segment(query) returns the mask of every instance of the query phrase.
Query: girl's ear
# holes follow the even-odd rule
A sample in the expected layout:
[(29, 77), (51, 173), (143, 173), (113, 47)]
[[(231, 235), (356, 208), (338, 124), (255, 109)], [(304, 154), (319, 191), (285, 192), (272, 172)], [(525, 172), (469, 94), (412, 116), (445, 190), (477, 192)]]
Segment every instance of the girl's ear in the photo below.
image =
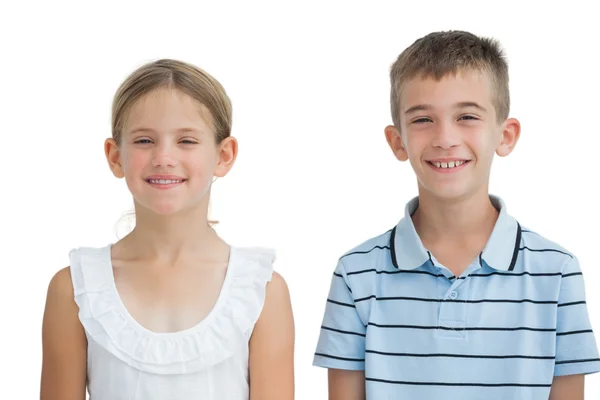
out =
[(124, 173), (121, 162), (120, 151), (119, 147), (117, 143), (114, 139), (110, 138), (106, 140), (104, 145), (105, 155), (109, 164), (109, 166), (115, 177), (120, 178), (124, 178)]
[(217, 177), (224, 177), (232, 168), (237, 156), (238, 150), (238, 143), (235, 138), (230, 136), (224, 139), (217, 147), (217, 161), (218, 159), (217, 165), (215, 169), (214, 175)]

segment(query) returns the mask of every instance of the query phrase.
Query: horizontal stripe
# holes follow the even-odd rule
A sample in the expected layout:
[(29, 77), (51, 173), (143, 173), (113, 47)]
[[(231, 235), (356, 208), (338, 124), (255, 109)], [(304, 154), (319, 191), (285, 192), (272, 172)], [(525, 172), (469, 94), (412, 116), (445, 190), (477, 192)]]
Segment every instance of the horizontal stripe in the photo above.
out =
[(342, 256), (342, 257), (339, 258), (342, 259), (349, 256), (359, 254), (366, 254), (370, 253), (376, 249), (379, 249), (383, 250), (385, 249), (389, 250), (390, 248), (390, 246), (384, 245), (386, 246), (381, 246), (377, 245), (370, 249), (365, 251), (353, 251)]
[(325, 326), (321, 326), (322, 329), (335, 332), (344, 334), (353, 335), (364, 337), (366, 337), (366, 334), (355, 332), (347, 331), (333, 328)]
[(482, 387), (551, 387), (551, 384), (533, 384), (511, 383), (481, 383), (449, 382), (430, 382), (402, 381), (388, 380), (372, 378), (367, 377), (365, 381), (370, 381), (375, 382), (392, 384), (405, 385), (432, 386), (454, 386), (461, 387), (459, 386)]
[(527, 250), (533, 252), (555, 252), (563, 254), (572, 258), (574, 257), (570, 254), (566, 252), (556, 249), (533, 249), (526, 246), (519, 248), (520, 251), (525, 250)]
[(594, 332), (590, 329), (586, 330), (570, 331), (565, 332), (561, 332), (556, 334), (558, 336), (563, 336), (581, 334), (588, 333), (592, 333)]
[(362, 362), (366, 361), (364, 360), (366, 359), (359, 359), (342, 357), (330, 355), (322, 353), (315, 353), (315, 356), (319, 356), (333, 359), (345, 361)]
[(385, 301), (400, 300), (409, 301), (432, 302), (462, 303), (476, 304), (479, 303), (521, 303), (544, 304), (557, 304), (557, 301), (550, 301), (540, 300), (540, 301), (528, 299), (490, 299), (468, 300), (436, 299), (422, 298), (398, 296), (392, 297), (378, 297), (374, 295), (363, 297), (364, 298), (355, 299), (355, 303), (365, 301), (370, 299), (374, 299), (377, 301)]
[(469, 276), (474, 277), (487, 277), (495, 275), (504, 276), (511, 276), (515, 277), (520, 276), (525, 276), (525, 275), (533, 277), (544, 277), (555, 276), (559, 276), (563, 275), (559, 272), (553, 273), (538, 273), (522, 272), (518, 273), (502, 272), (491, 272), (493, 273), (483, 274), (472, 274)]
[[(367, 270), (362, 270), (350, 272), (346, 272), (348, 276), (361, 274), (365, 273), (374, 272), (379, 275), (380, 274), (387, 274), (391, 275), (396, 274), (419, 274), (428, 275), (436, 277), (444, 277), (446, 275), (433, 273), (428, 271), (416, 270), (394, 270), (390, 271), (386, 270), (366, 269)], [(454, 279), (454, 277), (451, 278)]]
[[(488, 277), (496, 275), (501, 276), (520, 277), (520, 276), (543, 277), (549, 277), (554, 276), (566, 278), (571, 276), (582, 275), (582, 272), (566, 274), (564, 276), (561, 272), (551, 273), (541, 273), (521, 272), (519, 273), (503, 272), (498, 271), (485, 274), (472, 274), (468, 277)], [(366, 269), (346, 273), (347, 276), (357, 275), (367, 273), (374, 272), (377, 274), (387, 274), (391, 275), (396, 274), (416, 274), (429, 275), (435, 277), (444, 277), (446, 275), (433, 273), (428, 271), (416, 270), (392, 270), (390, 271), (386, 270)], [(335, 276), (340, 277), (344, 277), (338, 273), (334, 273)], [(458, 279), (464, 279), (467, 277), (461, 277)], [(450, 277), (451, 280), (456, 278), (454, 277)]]
[(355, 308), (355, 305), (353, 304), (349, 304), (333, 300), (329, 299), (327, 299), (327, 302), (342, 306), (353, 308)]
[(406, 329), (429, 330), (433, 330), (438, 329), (456, 331), (524, 331), (547, 332), (554, 332), (557, 330), (554, 328), (544, 328), (522, 327), (467, 327), (459, 329), (441, 326), (431, 326), (409, 325), (384, 324), (380, 324), (369, 322), (368, 325), (380, 328)]
[(532, 359), (549, 360), (553, 360), (556, 358), (553, 356), (538, 356), (516, 355), (476, 355), (454, 354), (439, 353), (427, 354), (405, 353), (396, 353), (384, 352), (372, 350), (367, 350), (364, 352), (380, 355), (390, 356), (397, 357), (408, 357), (427, 358), (431, 357), (458, 358), (487, 359)]
[(555, 363), (556, 365), (567, 364), (579, 363), (596, 362), (600, 361), (600, 358), (595, 358), (593, 359), (584, 359), (574, 360), (558, 361)]
[(569, 303), (558, 304), (558, 307), (564, 307), (571, 306), (575, 305), (586, 304), (586, 301), (579, 301), (575, 302), (571, 302)]

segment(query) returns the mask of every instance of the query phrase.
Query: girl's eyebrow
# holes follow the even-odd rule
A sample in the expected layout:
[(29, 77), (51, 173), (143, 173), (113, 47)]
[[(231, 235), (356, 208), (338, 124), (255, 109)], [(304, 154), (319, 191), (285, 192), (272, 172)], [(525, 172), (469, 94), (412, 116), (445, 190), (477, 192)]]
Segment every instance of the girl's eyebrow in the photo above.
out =
[[(204, 134), (204, 131), (195, 128), (191, 128), (187, 127), (185, 128), (180, 128), (175, 131), (175, 133), (179, 134), (186, 133), (193, 133)], [(154, 130), (150, 128), (142, 127), (138, 127), (140, 128), (136, 128), (132, 129), (129, 133), (131, 134), (138, 133), (151, 133), (155, 134), (158, 133)]]

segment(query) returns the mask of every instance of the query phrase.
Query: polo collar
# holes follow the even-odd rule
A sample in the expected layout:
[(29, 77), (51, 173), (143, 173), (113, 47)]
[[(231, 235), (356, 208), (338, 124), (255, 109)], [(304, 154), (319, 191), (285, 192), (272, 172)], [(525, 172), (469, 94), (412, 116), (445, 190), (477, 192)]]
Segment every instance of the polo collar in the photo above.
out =
[[(480, 262), (485, 264), (494, 269), (501, 271), (512, 271), (515, 266), (521, 240), (521, 228), (517, 221), (507, 213), (505, 204), (500, 197), (490, 195), (490, 200), (499, 213), (496, 223), (485, 247), (480, 254)], [(404, 216), (392, 230), (390, 240), (390, 247), (393, 265), (400, 270), (412, 270), (418, 268), (431, 259), (431, 254), (424, 246), (416, 231), (411, 217), (419, 206), (418, 196), (406, 203)]]

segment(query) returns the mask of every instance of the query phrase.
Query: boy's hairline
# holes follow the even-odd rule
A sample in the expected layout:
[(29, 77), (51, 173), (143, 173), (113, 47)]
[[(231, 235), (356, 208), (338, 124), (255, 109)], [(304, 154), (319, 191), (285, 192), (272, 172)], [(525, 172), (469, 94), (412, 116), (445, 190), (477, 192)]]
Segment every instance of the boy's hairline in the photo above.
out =
[[(430, 79), (434, 79), (437, 83), (449, 76), (455, 76), (461, 73), (468, 72), (478, 72), (484, 74), (484, 75), (490, 86), (490, 99), (497, 123), (501, 123), (508, 119), (508, 115), (506, 118), (500, 116), (498, 108), (498, 101), (497, 97), (500, 96), (497, 90), (498, 82), (495, 82), (494, 75), (489, 67), (485, 66), (459, 66), (452, 70), (447, 72), (440, 76), (437, 76), (433, 73), (428, 73), (422, 70), (417, 70), (408, 76), (404, 76), (396, 82), (395, 81), (394, 93), (396, 97), (395, 101), (396, 113), (399, 119), (402, 115), (402, 112), (400, 111), (401, 105), (400, 101), (405, 87), (408, 82), (413, 81), (417, 79), (421, 80)], [(392, 121), (395, 127), (400, 130), (400, 126), (397, 126), (396, 121)]]

